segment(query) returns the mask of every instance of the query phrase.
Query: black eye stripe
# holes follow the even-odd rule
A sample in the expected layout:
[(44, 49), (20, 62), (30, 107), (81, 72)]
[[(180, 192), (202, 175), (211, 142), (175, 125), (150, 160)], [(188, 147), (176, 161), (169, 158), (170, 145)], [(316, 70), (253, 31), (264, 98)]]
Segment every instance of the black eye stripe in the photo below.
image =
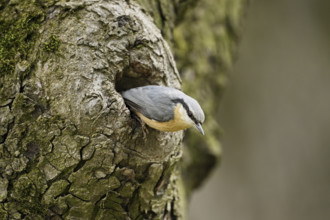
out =
[(198, 122), (190, 110), (188, 106), (184, 101), (183, 99), (175, 99), (171, 101), (175, 102), (173, 103), (178, 103), (182, 104), (182, 105), (185, 109), (186, 110), (188, 115), (194, 122), (194, 123), (198, 123)]

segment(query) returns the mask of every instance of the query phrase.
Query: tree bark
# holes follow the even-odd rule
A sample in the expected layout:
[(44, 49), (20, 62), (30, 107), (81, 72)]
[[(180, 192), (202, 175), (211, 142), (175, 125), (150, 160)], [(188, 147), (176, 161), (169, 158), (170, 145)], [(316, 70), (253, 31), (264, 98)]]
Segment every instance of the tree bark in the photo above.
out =
[[(197, 1), (139, 1), (107, 0), (59, 1), (55, 0), (19, 1), (10, 0), (0, 2), (0, 123), (0, 219), (185, 219), (186, 200), (192, 190), (199, 186), (220, 157), (218, 137), (218, 127), (213, 116), (218, 108), (213, 99), (223, 87), (224, 71), (230, 66), (236, 43), (243, 0), (236, 0), (234, 6), (227, 0), (219, 1), (226, 5), (221, 14), (224, 23), (217, 24), (222, 31), (211, 31), (205, 38), (213, 36), (214, 43), (228, 42), (223, 50), (204, 51), (205, 41), (197, 36), (198, 29), (193, 26), (199, 24), (208, 31), (217, 20), (217, 16), (211, 21), (196, 13), (201, 11), (205, 13), (211, 5), (222, 5), (214, 0), (205, 1), (195, 8)], [(180, 89), (181, 81), (170, 47), (174, 48), (187, 92), (201, 101), (207, 116), (206, 137), (195, 137), (191, 131), (188, 135), (183, 160), (183, 132), (170, 133), (157, 131), (149, 128), (147, 138), (143, 139), (141, 127), (124, 104), (120, 91), (139, 86), (152, 84), (163, 85)], [(210, 87), (201, 89), (202, 80), (209, 82)], [(206, 96), (212, 98), (203, 101)]]

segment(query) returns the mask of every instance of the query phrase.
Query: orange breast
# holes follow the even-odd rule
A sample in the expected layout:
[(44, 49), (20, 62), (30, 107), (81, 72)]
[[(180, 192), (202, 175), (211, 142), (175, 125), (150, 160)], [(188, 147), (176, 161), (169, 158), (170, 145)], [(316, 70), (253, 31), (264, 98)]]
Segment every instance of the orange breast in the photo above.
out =
[(147, 125), (158, 130), (163, 131), (168, 131), (172, 132), (182, 130), (188, 128), (192, 126), (193, 125), (183, 120), (180, 113), (181, 108), (183, 108), (181, 104), (179, 104), (175, 107), (174, 114), (174, 119), (171, 120), (167, 122), (161, 122), (154, 120), (148, 118), (141, 114), (142, 113), (136, 112), (136, 113)]

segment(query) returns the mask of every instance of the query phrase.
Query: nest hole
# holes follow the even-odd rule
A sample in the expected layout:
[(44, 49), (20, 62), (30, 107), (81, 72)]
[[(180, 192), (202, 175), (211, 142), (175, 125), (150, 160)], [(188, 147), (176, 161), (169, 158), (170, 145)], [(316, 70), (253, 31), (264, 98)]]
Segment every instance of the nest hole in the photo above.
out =
[(138, 87), (143, 86), (150, 85), (153, 83), (150, 83), (147, 79), (143, 78), (136, 78), (125, 76), (120, 79), (120, 80), (116, 82), (116, 87), (115, 87), (118, 92), (120, 92), (125, 91), (129, 89)]

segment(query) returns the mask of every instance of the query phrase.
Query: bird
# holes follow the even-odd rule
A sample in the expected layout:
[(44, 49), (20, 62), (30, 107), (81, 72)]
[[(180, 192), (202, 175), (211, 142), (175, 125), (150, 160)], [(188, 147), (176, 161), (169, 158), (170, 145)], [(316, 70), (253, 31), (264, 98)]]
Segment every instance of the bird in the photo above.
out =
[(200, 133), (204, 135), (202, 125), (205, 119), (204, 113), (200, 105), (195, 99), (176, 89), (168, 87), (155, 85), (150, 85), (133, 88), (125, 91), (121, 93), (127, 106), (142, 120), (142, 123), (146, 123), (148, 126), (161, 131), (172, 132), (186, 129), (194, 126)]

